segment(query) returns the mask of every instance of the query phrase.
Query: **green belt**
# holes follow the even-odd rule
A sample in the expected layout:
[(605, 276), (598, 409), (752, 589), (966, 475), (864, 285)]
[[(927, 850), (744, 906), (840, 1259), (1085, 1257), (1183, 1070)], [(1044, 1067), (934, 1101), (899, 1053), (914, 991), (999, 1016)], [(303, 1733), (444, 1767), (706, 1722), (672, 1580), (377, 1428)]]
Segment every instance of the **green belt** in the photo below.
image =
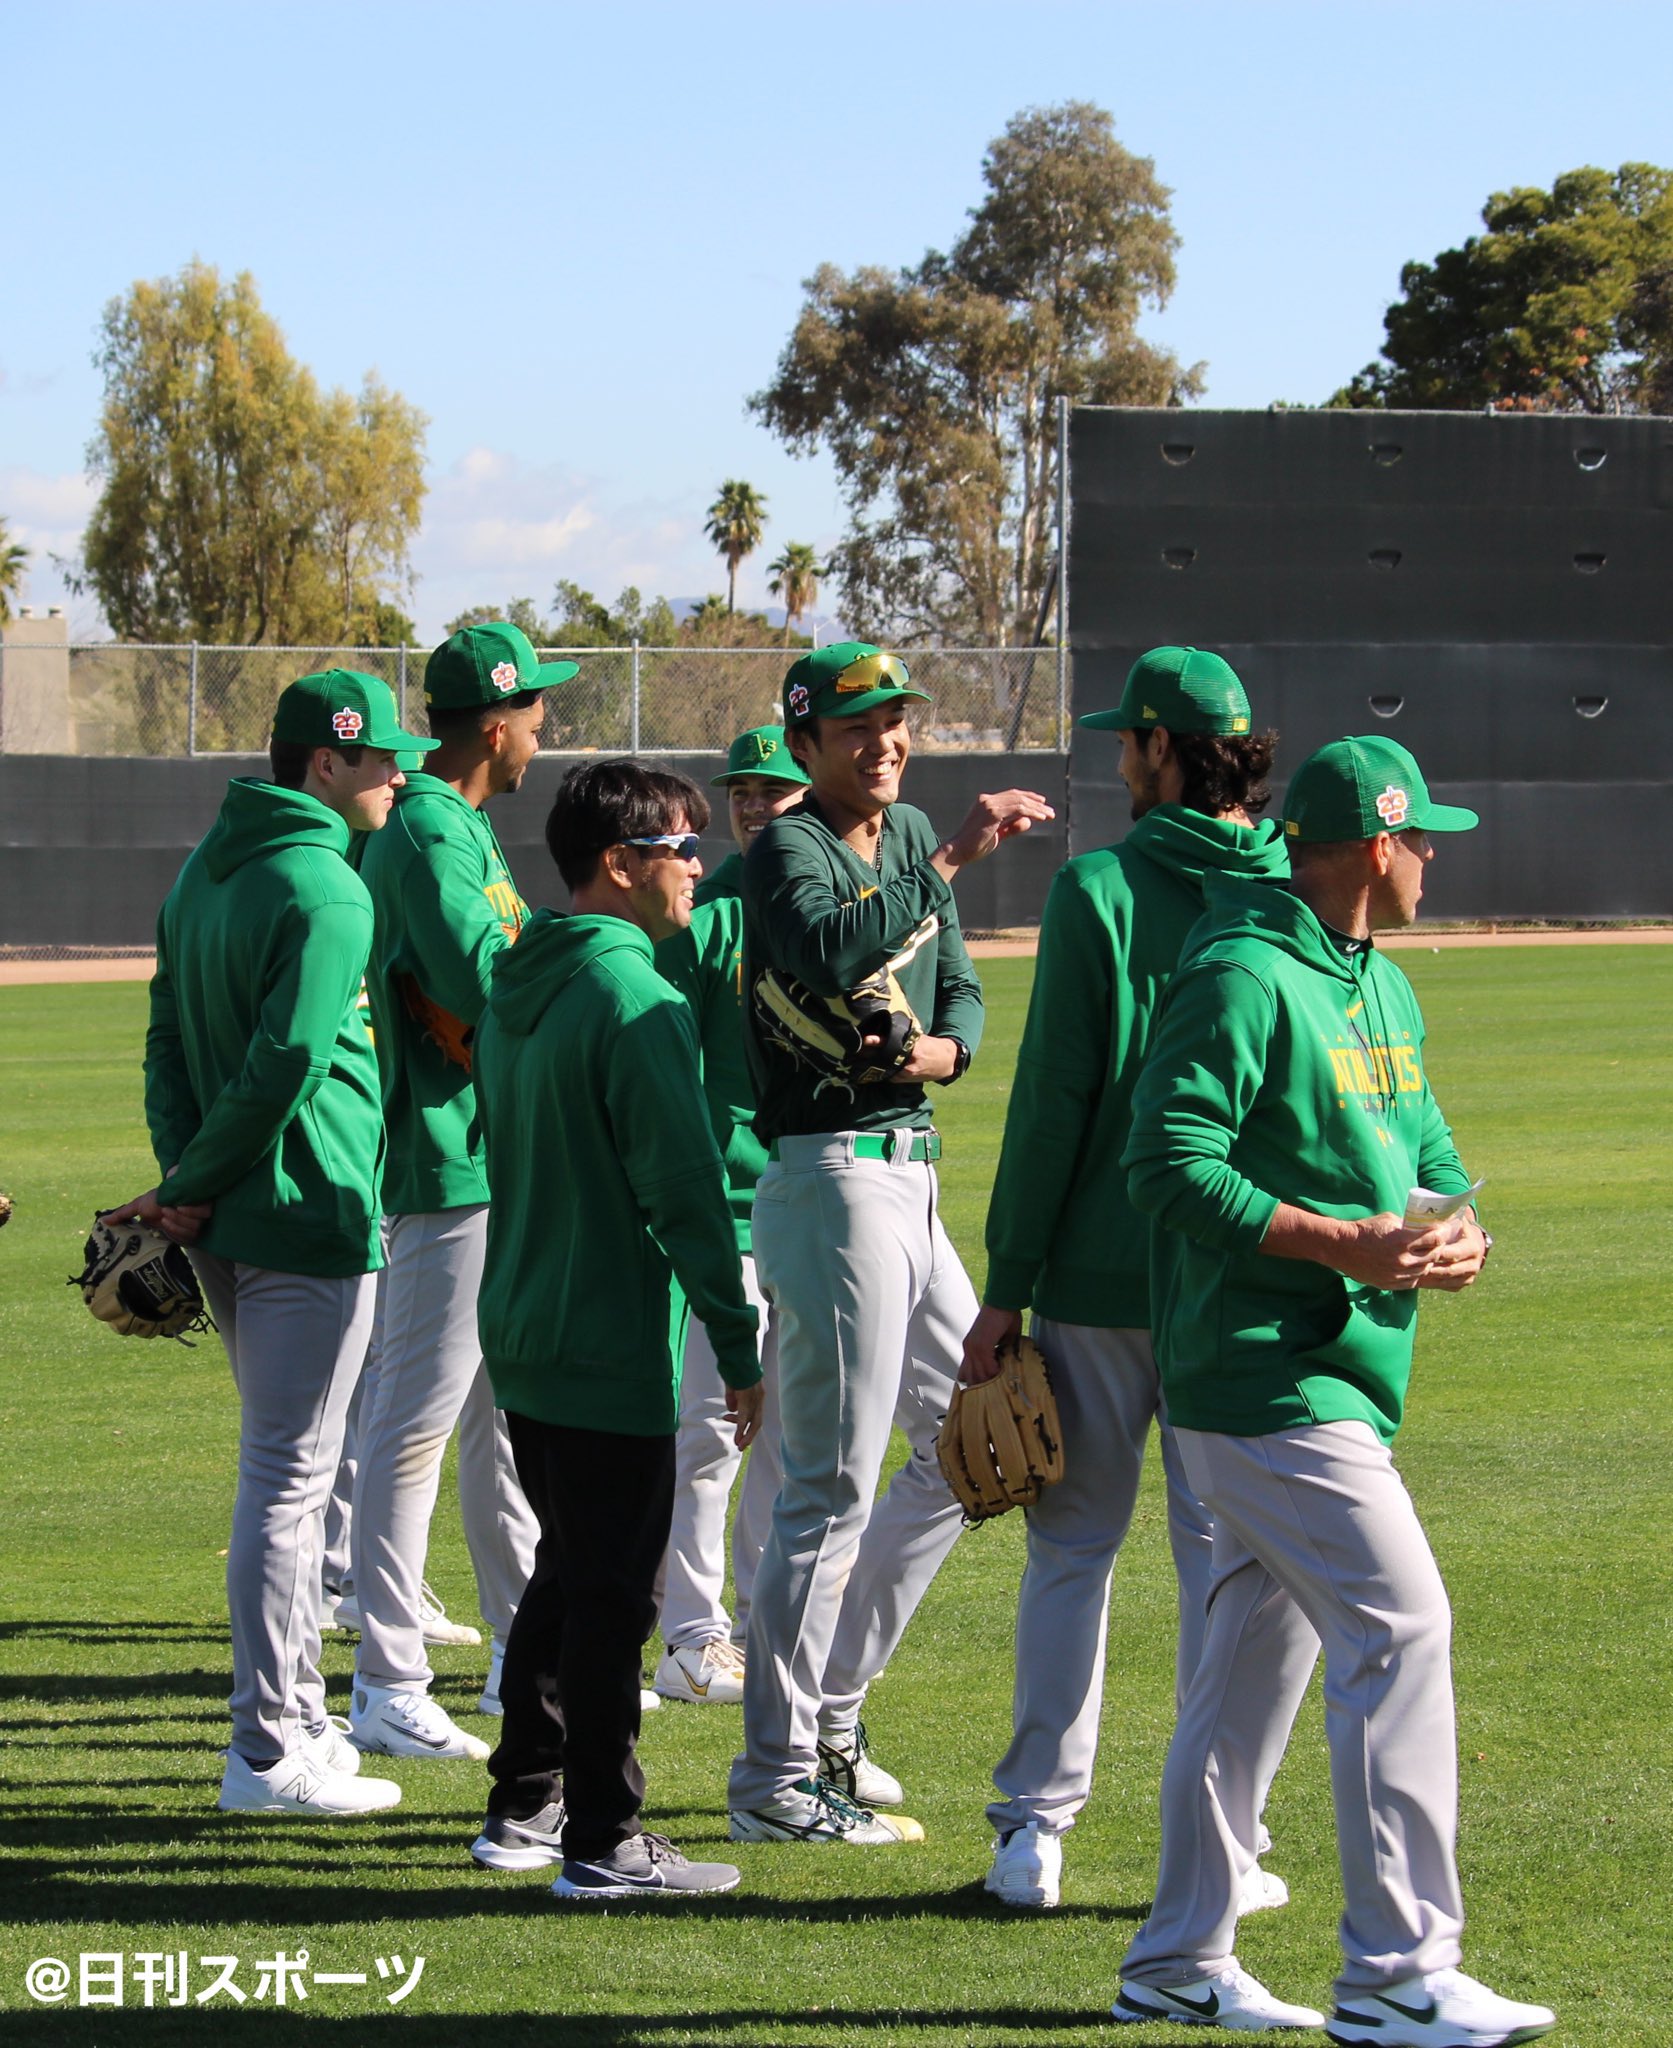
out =
[[(879, 1133), (855, 1133), (852, 1138), (852, 1150), (854, 1158), (882, 1160), (892, 1163), (901, 1157), (904, 1144), (906, 1157), (910, 1163), (933, 1163), (941, 1158), (942, 1144), (939, 1132), (931, 1130), (895, 1130)], [(768, 1149), (770, 1160), (780, 1160), (779, 1140), (773, 1140)]]

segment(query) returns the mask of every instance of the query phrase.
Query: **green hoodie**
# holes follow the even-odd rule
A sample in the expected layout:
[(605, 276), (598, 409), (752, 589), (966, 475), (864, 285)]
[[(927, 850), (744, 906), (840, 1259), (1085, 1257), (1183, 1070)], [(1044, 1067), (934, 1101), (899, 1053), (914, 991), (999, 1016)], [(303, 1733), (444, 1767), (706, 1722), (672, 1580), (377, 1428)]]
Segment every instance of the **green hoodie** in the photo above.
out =
[(742, 999), (743, 948), (742, 855), (735, 852), (697, 886), (690, 925), (656, 946), (658, 969), (689, 1001), (699, 1032), (703, 1082), (715, 1138), (723, 1157), (738, 1249), (746, 1254), (751, 1250), (750, 1219), (754, 1188), (767, 1162), (767, 1151), (752, 1129), (756, 1103), (745, 1050)]
[(666, 1435), (677, 1427), (685, 1296), (707, 1329), (725, 1382), (741, 1389), (759, 1380), (755, 1310), (746, 1302), (721, 1165), (699, 1079), (696, 1030), (688, 1004), (656, 971), (651, 941), (636, 925), (608, 915), (559, 916), (545, 909), (534, 914), (516, 946), (500, 953), (475, 1046), (475, 1075), (487, 1146), (490, 1208), (478, 1327), (497, 1405), (548, 1423), (629, 1435)]
[(1132, 1097), (1152, 1035), (1155, 1015), (1190, 929), (1203, 912), (1205, 878), (1223, 873), (1270, 881), (1288, 876), (1280, 827), (1270, 822), (1251, 827), (1221, 821), (1177, 804), (1165, 804), (1142, 816), (1121, 844), (1076, 857), (1057, 873), (1043, 914), (1034, 981), (987, 1224), (988, 1271), (986, 1303), (1080, 1325), (1144, 1329), (1150, 1325), (1148, 1275), (1150, 1226), (1130, 1206), (1122, 1154), (1129, 1130)]
[(375, 1058), (356, 1005), (372, 939), (371, 900), (347, 861), (350, 829), (333, 811), (303, 792), (243, 778), (232, 781), (217, 822), (187, 860), (160, 913), (145, 1062), (145, 1102), (153, 1148), (174, 1202), (215, 1204), (200, 1243), (222, 1258), (285, 1272), (332, 1278), (362, 1274), (381, 1267), (379, 1170), (383, 1129)]
[[(796, 978), (823, 996), (846, 994), (924, 931), (929, 936), (899, 972), (900, 986), (927, 1032), (958, 1038), (975, 1054), (984, 1024), (982, 989), (963, 943), (952, 889), (930, 862), (940, 840), (924, 813), (898, 801), (884, 812), (876, 867), (853, 851), (827, 824), (811, 792), (799, 805), (773, 819), (757, 836), (743, 862), (746, 947), (744, 989), (769, 965)], [(922, 1085), (880, 1082), (852, 1091), (828, 1086), (762, 1038), (746, 1012), (746, 1047), (760, 1105), (754, 1128), (765, 1141), (785, 1135), (930, 1127), (934, 1118)]]
[(383, 1198), (389, 1214), (425, 1213), (487, 1201), (487, 1181), (475, 1093), (469, 1066), (445, 1052), (435, 1025), (414, 1012), (426, 999), (446, 1014), (455, 1040), (477, 1024), (488, 997), (493, 960), (517, 935), (528, 916), (488, 819), (444, 780), (410, 771), (385, 828), (363, 839), (357, 868), (372, 897), (376, 933), (367, 986), (388, 1133)]
[(1418, 1294), (1363, 1286), (1318, 1263), (1263, 1255), (1259, 1247), (1280, 1201), (1342, 1219), (1402, 1210), (1413, 1184), (1453, 1193), (1470, 1185), (1422, 1069), (1424, 1024), (1408, 980), (1385, 956), (1332, 935), (1293, 891), (1228, 879), (1208, 884), (1209, 915), (1195, 928), (1168, 996), (1135, 1100), (1126, 1158), (1134, 1207), (1155, 1217), (1152, 1269), (1153, 1329), (1171, 1421), (1183, 1427), (1247, 1436), (1337, 1420), (1362, 1420), (1391, 1442), (1401, 1420), (1413, 1349)]

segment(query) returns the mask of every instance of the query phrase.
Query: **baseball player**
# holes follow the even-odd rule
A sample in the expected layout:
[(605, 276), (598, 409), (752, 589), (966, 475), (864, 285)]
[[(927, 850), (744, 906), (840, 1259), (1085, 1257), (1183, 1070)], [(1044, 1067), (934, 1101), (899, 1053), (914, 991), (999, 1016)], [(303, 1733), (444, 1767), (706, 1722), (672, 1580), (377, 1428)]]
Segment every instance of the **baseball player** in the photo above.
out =
[(429, 753), (436, 743), (402, 732), (388, 687), (373, 677), (336, 669), (291, 683), (275, 707), (269, 781), (234, 779), (216, 824), (188, 859), (160, 914), (146, 1053), (146, 1113), (163, 1183), (116, 1214), (156, 1221), (191, 1252), (227, 1350), (240, 1402), (239, 1473), (226, 1568), (233, 1656), (232, 1735), (218, 1801), (222, 1809), (324, 1816), (372, 1812), (399, 1803), (394, 1783), (357, 1775), (360, 1756), (328, 1719), (319, 1664), (322, 1513), (340, 1455), (344, 1418), (370, 1334), (381, 1249), (379, 1171), (383, 1124), (375, 1058), (356, 1006), (374, 929), (369, 894), (347, 860), (352, 835), (383, 829), (403, 778), (397, 755)]
[(762, 1425), (749, 1456), (733, 1530), (732, 1553), (737, 1615), (729, 1619), (723, 1604), (727, 1504), (741, 1462), (714, 1354), (701, 1321), (691, 1323), (683, 1366), (672, 1529), (664, 1569), (660, 1621), (666, 1649), (653, 1680), (657, 1693), (672, 1700), (732, 1703), (742, 1698), (744, 1638), (754, 1578), (779, 1483), (775, 1324), (757, 1279), (750, 1238), (750, 1208), (767, 1152), (751, 1127), (756, 1107), (745, 1054), (741, 1004), (743, 944), (742, 869), (744, 853), (765, 825), (801, 799), (809, 780), (786, 746), (781, 726), (750, 729), (732, 741), (725, 771), (712, 785), (726, 789), (730, 829), (738, 850), (696, 887), (690, 924), (658, 946), (658, 968), (689, 1000), (699, 1030), (705, 1093), (725, 1168), (747, 1295), (760, 1316), (764, 1401)]
[[(746, 1656), (743, 1750), (731, 1769), (730, 1828), (733, 1838), (879, 1844), (923, 1838), (918, 1823), (870, 1810), (903, 1801), (901, 1787), (869, 1757), (858, 1711), (960, 1527), (960, 1511), (938, 1470), (933, 1448), (977, 1303), (935, 1210), (938, 1139), (924, 1085), (960, 1078), (980, 1040), (983, 998), (960, 933), (951, 887), (960, 870), (1053, 812), (1037, 793), (1015, 790), (978, 798), (958, 832), (942, 840), (922, 814), (897, 801), (910, 747), (906, 703), (926, 700), (899, 659), (867, 643), (845, 642), (807, 654), (787, 672), (783, 701), (788, 743), (813, 785), (801, 805), (764, 828), (743, 862), (747, 987), (768, 968), (836, 997), (892, 960), (904, 995), (927, 1028), (894, 1081), (838, 1087), (818, 1079), (753, 1027), (747, 1040), (770, 1160), (757, 1187), (751, 1227), (762, 1288), (777, 1310), (783, 1479), (753, 1593)], [(893, 1422), (909, 1436), (911, 1455), (873, 1507)]]
[(518, 627), (494, 622), (456, 632), (428, 658), (425, 700), (438, 751), (399, 791), (389, 826), (365, 847), (358, 867), (372, 898), (376, 929), (367, 986), (389, 1139), (383, 1175), (387, 1264), (379, 1280), (375, 1391), (360, 1422), (352, 1527), (353, 1582), (360, 1632), (350, 1717), (352, 1739), (361, 1750), (405, 1757), (488, 1757), (489, 1745), (459, 1727), (430, 1695), (422, 1592), (425, 1555), (445, 1445), (460, 1424), (459, 1489), (465, 1535), (494, 1649), (486, 1691), (493, 1696), (514, 1607), (532, 1568), (537, 1533), (481, 1363), (476, 1306), (487, 1233), (487, 1177), (471, 1065), (471, 1036), (486, 1004), (494, 962), (529, 916), (484, 810), (489, 800), (517, 791), (537, 751), (547, 689), (578, 673), (575, 662), (542, 664)]
[(574, 899), (572, 916), (538, 912), (499, 962), (476, 1042), (476, 1072), (487, 1145), (490, 1203), (480, 1317), (483, 1354), (541, 1532), (534, 1570), (511, 1625), (501, 1684), (505, 1717), (486, 1823), (471, 1853), (490, 1868), (528, 1868), (562, 1858), (559, 1897), (677, 1896), (732, 1888), (739, 1874), (729, 1865), (690, 1863), (661, 1836), (641, 1829), (639, 1658), (654, 1621), (654, 1583), (670, 1529), (685, 1297), (706, 1325), (743, 1449), (756, 1432), (762, 1401), (753, 1309), (745, 1299), (722, 1167), (700, 1081), (696, 1027), (687, 1003), (656, 970), (652, 947), (689, 921), (707, 800), (688, 780), (627, 761), (601, 761), (568, 775), (548, 818), (547, 842)]
[[(1304, 762), (1286, 793), (1287, 888), (1216, 879), (1173, 984), (1134, 1103), (1127, 1157), (1134, 1206), (1157, 1220), (1151, 1290), (1158, 1361), (1184, 1474), (1214, 1520), (1207, 1632), (1163, 1771), (1161, 1866), (1151, 1915), (1126, 1952), (1115, 2017), (1247, 2028), (1324, 2026), (1321, 2013), (1277, 1999), (1238, 1965), (1233, 1949), (1237, 1896), (1257, 1827), (1259, 1794), (1285, 1744), (1306, 1677), (1299, 1659), (1274, 1664), (1269, 1609), (1293, 1604), (1322, 1636), (1333, 1796), (1345, 1900), (1332, 2039), (1402, 2048), (1495, 2048), (1549, 2031), (1551, 2011), (1502, 1998), (1458, 1970), (1463, 1913), (1454, 1854), (1457, 1784), (1448, 1597), (1390, 1450), (1404, 1408), (1420, 1289), (1472, 1285), (1491, 1245), (1467, 1205), (1471, 1186), (1424, 1075), (1424, 1023), (1407, 979), (1375, 949), (1373, 934), (1414, 920), (1434, 834), (1472, 829), (1474, 812), (1432, 802), (1415, 760), (1392, 741), (1376, 737), (1336, 741)], [(1451, 1220), (1407, 1223), (1409, 1196), (1421, 1186), (1456, 1202)]]
[[(1057, 875), (1042, 918), (1037, 966), (987, 1226), (989, 1265), (983, 1306), (965, 1344), (964, 1378), (981, 1382), (999, 1371), (994, 1347), (1017, 1334), (1029, 1305), (1059, 1406), (1066, 1474), (1027, 1511), (1027, 1559), (1019, 1593), (1012, 1743), (993, 1773), (999, 1796), (987, 1810), (998, 1837), (985, 1888), (1010, 1905), (1049, 1909), (1059, 1900), (1062, 1839), (1090, 1795), (1100, 1713), (1112, 1570), (1131, 1519), (1151, 1420), (1159, 1420), (1179, 1602), (1178, 1683), (1181, 1696), (1196, 1662), (1207, 1610), (1209, 1521), (1184, 1478), (1161, 1398), (1150, 1338), (1147, 1223), (1131, 1211), (1122, 1161), (1133, 1095), (1162, 998), (1211, 876), (1270, 882), (1289, 873), (1278, 825), (1260, 822), (1275, 735), (1252, 733), (1249, 703), (1235, 671), (1215, 652), (1167, 646), (1143, 654), (1129, 672), (1119, 706), (1079, 724), (1118, 732), (1135, 825), (1123, 843), (1072, 859)], [(1283, 1881), (1251, 1864), (1239, 1908), (1284, 1904)], [(1310, 1668), (1318, 1644), (1302, 1618), (1293, 1618), (1294, 1652)]]

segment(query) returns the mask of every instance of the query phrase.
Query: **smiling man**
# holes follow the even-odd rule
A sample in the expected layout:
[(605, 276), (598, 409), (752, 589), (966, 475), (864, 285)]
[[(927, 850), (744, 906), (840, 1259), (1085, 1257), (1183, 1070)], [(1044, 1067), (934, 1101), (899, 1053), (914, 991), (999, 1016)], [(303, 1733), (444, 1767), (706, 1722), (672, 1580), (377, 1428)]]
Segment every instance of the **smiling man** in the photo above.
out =
[(489, 1211), (479, 1321), (484, 1360), (541, 1533), (533, 1572), (512, 1622), (502, 1670), (503, 1735), (490, 1761), (489, 1815), (471, 1853), (490, 1868), (531, 1868), (563, 1858), (554, 1892), (568, 1899), (691, 1895), (734, 1887), (735, 1867), (694, 1863), (639, 1823), (646, 1785), (638, 1762), (640, 1653), (655, 1621), (654, 1578), (669, 1537), (686, 1302), (707, 1329), (740, 1450), (754, 1437), (762, 1402), (754, 1310), (745, 1298), (723, 1171), (699, 1077), (697, 1032), (687, 1001), (656, 971), (653, 948), (689, 924), (709, 803), (688, 779), (626, 761), (595, 761), (566, 776), (547, 822), (546, 841), (574, 902), (569, 917), (540, 910), (497, 961), (474, 1064), (487, 1148)]
[[(1308, 1656), (1275, 1664), (1266, 1651), (1276, 1615), (1303, 1612), (1324, 1643), (1326, 1717), (1344, 1904), (1332, 2039), (1399, 2048), (1499, 2048), (1549, 2031), (1551, 2011), (1503, 1998), (1459, 1970), (1463, 1910), (1455, 1854), (1457, 1771), (1447, 1592), (1390, 1450), (1404, 1411), (1420, 1289), (1462, 1290), (1477, 1280), (1491, 1243), (1465, 1204), (1470, 1184), (1423, 1072), (1424, 1024), (1410, 983), (1374, 946), (1374, 935), (1413, 921), (1434, 835), (1474, 828), (1475, 812), (1434, 802), (1410, 753), (1377, 736), (1335, 741), (1301, 764), (1286, 795), (1287, 887), (1228, 877), (1211, 881), (1135, 1096), (1127, 1160), (1133, 1206), (1156, 1219), (1150, 1284), (1157, 1360), (1184, 1475), (1214, 1520), (1207, 1631), (1163, 1771), (1161, 1864), (1151, 1915), (1126, 1952), (1115, 2018), (1249, 2029), (1321, 2027), (1322, 2013), (1277, 1999), (1239, 1965), (1233, 1950), (1240, 1872), (1310, 1671)], [(1404, 1220), (1414, 1185), (1455, 1196), (1462, 1211), (1447, 1222), (1411, 1228)]]
[[(981, 1034), (982, 993), (962, 940), (951, 886), (960, 871), (1053, 812), (1037, 793), (1015, 790), (978, 798), (957, 833), (943, 840), (923, 814), (897, 801), (911, 746), (906, 704), (926, 700), (897, 656), (849, 641), (803, 656), (784, 680), (787, 742), (813, 785), (801, 804), (763, 829), (744, 860), (745, 987), (770, 969), (837, 997), (889, 962), (925, 1031), (894, 1080), (835, 1087), (752, 1026), (749, 1053), (760, 1105), (755, 1131), (771, 1148), (751, 1218), (761, 1285), (778, 1312), (782, 1483), (754, 1589), (746, 1651), (743, 1751), (733, 1765), (729, 1795), (733, 1839), (885, 1844), (923, 1839), (919, 1823), (871, 1810), (904, 1801), (900, 1785), (870, 1758), (858, 1712), (960, 1528), (960, 1509), (937, 1468), (934, 1447), (977, 1302), (936, 1213), (939, 1147), (925, 1086), (963, 1075)], [(881, 1502), (873, 1502), (893, 1423), (905, 1430), (912, 1451)]]
[(163, 1182), (115, 1215), (138, 1215), (188, 1244), (228, 1355), (241, 1404), (238, 1483), (226, 1564), (233, 1662), (232, 1731), (218, 1803), (225, 1809), (321, 1816), (370, 1812), (399, 1802), (394, 1783), (357, 1776), (359, 1757), (328, 1721), (320, 1663), (322, 1518), (373, 1316), (376, 1270), (381, 1266), (379, 1166), (384, 1131), (374, 1055), (357, 1006), (374, 930), (369, 895), (348, 861), (352, 836), (381, 830), (404, 780), (397, 753), (427, 754), (436, 743), (402, 731), (388, 686), (370, 675), (335, 669), (291, 683), (276, 705), (268, 780), (234, 779), (216, 824), (187, 861), (161, 912), (146, 1048), (146, 1114)]

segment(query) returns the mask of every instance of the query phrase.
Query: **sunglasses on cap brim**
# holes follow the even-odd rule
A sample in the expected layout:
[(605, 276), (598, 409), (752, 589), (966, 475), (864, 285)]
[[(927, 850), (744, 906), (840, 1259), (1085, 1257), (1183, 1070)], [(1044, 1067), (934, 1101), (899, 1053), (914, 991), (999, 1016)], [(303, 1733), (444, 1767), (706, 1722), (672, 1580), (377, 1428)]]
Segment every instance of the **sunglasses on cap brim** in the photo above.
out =
[(894, 655), (880, 652), (859, 657), (839, 672), (831, 686), (838, 696), (860, 695), (884, 688), (903, 690), (910, 688), (909, 673), (904, 663)]

